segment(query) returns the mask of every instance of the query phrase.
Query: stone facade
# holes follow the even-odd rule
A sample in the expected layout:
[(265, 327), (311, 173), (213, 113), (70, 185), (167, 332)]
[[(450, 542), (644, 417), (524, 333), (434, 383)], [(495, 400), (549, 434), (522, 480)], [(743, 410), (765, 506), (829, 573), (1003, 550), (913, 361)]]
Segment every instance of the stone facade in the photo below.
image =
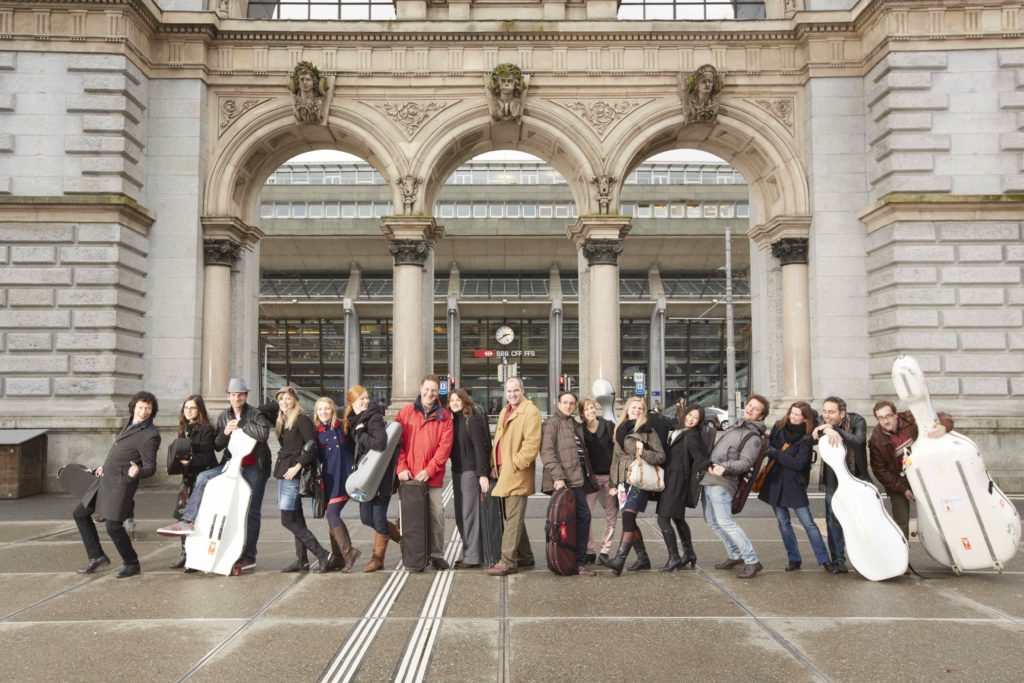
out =
[[(0, 302), (0, 426), (54, 427), (51, 470), (77, 455), (85, 433), (99, 445), (123, 416), (127, 396), (144, 386), (166, 402), (161, 424), (171, 425), (178, 400), (200, 386), (209, 398), (222, 398), (221, 374), (257, 377), (256, 328), (260, 241), (256, 198), (268, 173), (298, 152), (327, 148), (358, 154), (382, 173), (407, 223), (383, 222), (381, 239), (444, 239), (428, 214), (451, 170), (481, 152), (512, 148), (541, 156), (567, 179), (583, 224), (617, 216), (621, 185), (634, 167), (655, 153), (687, 146), (720, 155), (740, 170), (750, 184), (755, 388), (777, 400), (842, 394), (861, 412), (892, 392), (887, 369), (897, 352), (919, 355), (940, 406), (964, 418), (960, 424), (980, 432), (993, 470), (1009, 488), (1024, 489), (1024, 470), (1014, 457), (1024, 439), (1021, 221), (1024, 186), (1024, 19), (1017, 4), (998, 1), (934, 7), (898, 0), (769, 0), (767, 21), (619, 23), (610, 0), (519, 5), (396, 1), (397, 22), (272, 22), (245, 19), (247, 2), (210, 3), (186, 0), (12, 2), (0, 6)], [(522, 116), (494, 121), (480, 83), (498, 64), (515, 64), (531, 78)], [(302, 60), (315, 64), (332, 86), (323, 121), (297, 123), (286, 76)], [(707, 63), (724, 75), (717, 120), (689, 122), (679, 82)], [(434, 257), (429, 249), (425, 264), (402, 276), (408, 291), (406, 328), (429, 336)], [(217, 291), (206, 286), (203, 239), (231, 239), (241, 251)], [(807, 240), (807, 264), (779, 263), (768, 248), (790, 239)], [(580, 253), (581, 304), (595, 291), (611, 292), (612, 275), (595, 276)], [(406, 388), (430, 367), (429, 345), (409, 352), (423, 357), (394, 382)], [(618, 362), (583, 339), (580, 350), (593, 372)], [(616, 324), (615, 309), (579, 313), (583, 326)], [(229, 348), (227, 367), (211, 376), (211, 350)], [(615, 226), (629, 254), (629, 221)], [(420, 221), (416, 236), (391, 231)], [(213, 321), (203, 310), (229, 311)], [(402, 178), (420, 179), (412, 193)], [(611, 179), (595, 193), (594, 178)]]

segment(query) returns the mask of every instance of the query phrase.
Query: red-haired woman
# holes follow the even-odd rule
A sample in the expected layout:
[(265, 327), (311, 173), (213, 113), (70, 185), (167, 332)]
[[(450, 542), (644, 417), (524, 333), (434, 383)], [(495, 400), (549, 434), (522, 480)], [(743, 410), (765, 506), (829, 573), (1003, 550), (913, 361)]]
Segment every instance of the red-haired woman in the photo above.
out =
[[(182, 479), (173, 513), (174, 520), (180, 519), (200, 473), (218, 464), (215, 449), (215, 429), (210, 421), (204, 401), (200, 395), (194, 394), (185, 399), (179, 414), (179, 423), (176, 440), (170, 444), (167, 463), (167, 474), (172, 475), (181, 474)], [(179, 558), (169, 567), (173, 569), (184, 568), (186, 562), (185, 537), (181, 538), (182, 549)]]
[(787, 552), (789, 562), (786, 571), (800, 570), (801, 556), (791, 522), (790, 509), (795, 512), (808, 537), (818, 563), (827, 571), (832, 572), (832, 567), (827, 549), (809, 509), (809, 502), (806, 491), (811, 460), (812, 443), (811, 434), (814, 428), (814, 415), (810, 405), (802, 400), (791, 405), (785, 416), (772, 427), (769, 439), (770, 447), (768, 453), (774, 464), (767, 476), (758, 497), (773, 507), (782, 539)]

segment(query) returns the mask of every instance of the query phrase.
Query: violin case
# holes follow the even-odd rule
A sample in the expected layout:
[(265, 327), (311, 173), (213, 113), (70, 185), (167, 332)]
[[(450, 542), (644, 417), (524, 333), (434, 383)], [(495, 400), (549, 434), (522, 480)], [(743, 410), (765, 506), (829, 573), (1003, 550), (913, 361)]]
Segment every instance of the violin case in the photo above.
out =
[(392, 422), (386, 427), (387, 442), (384, 450), (370, 450), (361, 457), (355, 468), (346, 479), (346, 490), (350, 497), (360, 503), (368, 501), (376, 497), (383, 477), (388, 470), (396, 450), (401, 442), (402, 430), (402, 425), (396, 422)]

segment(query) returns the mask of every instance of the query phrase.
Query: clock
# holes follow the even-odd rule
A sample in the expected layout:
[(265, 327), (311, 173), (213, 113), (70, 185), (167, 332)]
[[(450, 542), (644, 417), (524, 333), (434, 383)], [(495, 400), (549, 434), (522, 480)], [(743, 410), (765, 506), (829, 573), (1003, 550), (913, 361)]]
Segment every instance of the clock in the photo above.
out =
[(508, 325), (503, 325), (496, 330), (495, 338), (497, 342), (503, 345), (507, 345), (511, 343), (515, 336), (513, 330)]

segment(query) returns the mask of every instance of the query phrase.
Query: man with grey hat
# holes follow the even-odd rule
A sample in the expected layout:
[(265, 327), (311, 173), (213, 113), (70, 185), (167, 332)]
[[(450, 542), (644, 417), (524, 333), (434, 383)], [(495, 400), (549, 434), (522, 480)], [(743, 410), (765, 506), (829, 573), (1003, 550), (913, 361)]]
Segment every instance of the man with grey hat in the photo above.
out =
[(239, 429), (257, 441), (253, 451), (242, 458), (241, 474), (250, 486), (251, 492), (246, 529), (246, 542), (241, 556), (236, 564), (239, 570), (253, 569), (256, 561), (256, 550), (261, 524), (261, 510), (266, 484), (270, 474), (272, 456), (267, 442), (272, 427), (260, 410), (247, 403), (249, 390), (243, 378), (231, 378), (228, 388), (229, 408), (222, 412), (217, 419), (215, 443), (217, 450), (225, 450), (224, 467), (216, 467), (201, 473), (179, 521), (171, 525), (157, 530), (158, 534), (169, 536), (186, 536), (192, 533), (206, 484), (212, 479), (222, 474), (231, 455), (227, 448), (232, 431)]

